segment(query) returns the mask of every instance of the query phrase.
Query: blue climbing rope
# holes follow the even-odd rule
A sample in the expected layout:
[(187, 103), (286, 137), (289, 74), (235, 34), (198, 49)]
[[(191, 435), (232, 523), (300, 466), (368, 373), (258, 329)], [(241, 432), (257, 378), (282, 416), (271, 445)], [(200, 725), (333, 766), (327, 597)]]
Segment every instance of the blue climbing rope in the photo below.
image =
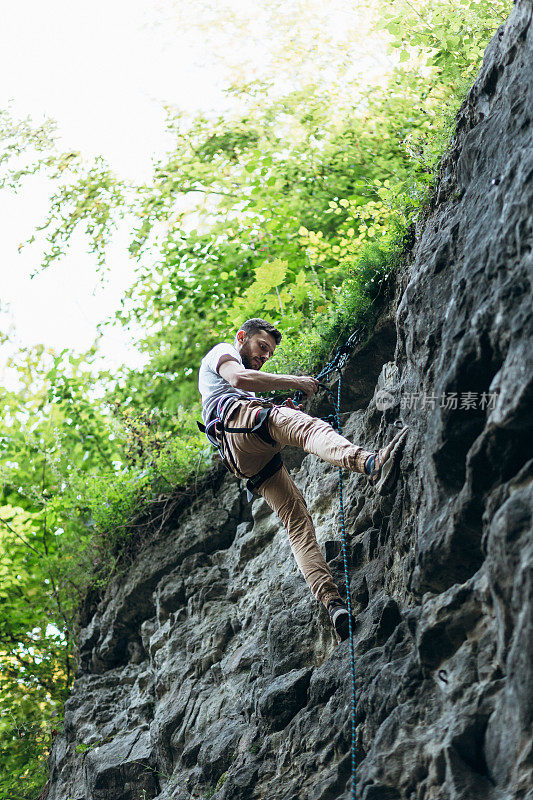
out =
[[(352, 607), (348, 563), (348, 551), (345, 524), (343, 493), (343, 479), (342, 468), (338, 468), (339, 491), (339, 508), (344, 571), (349, 622), (350, 663), (351, 673), (351, 765), (352, 777), (351, 792), (352, 800), (356, 800), (356, 684), (354, 638), (354, 634), (352, 622)], [(361, 339), (366, 329), (360, 327), (352, 334), (345, 344), (337, 348), (333, 357), (319, 374), (317, 380), (329, 377), (332, 372), (337, 371), (339, 376), (336, 399), (334, 392), (328, 387), (321, 384), (329, 393), (335, 409), (335, 426), (339, 434), (342, 435), (340, 416), (342, 369), (345, 365), (353, 348)]]
[[(338, 467), (338, 489), (341, 535), (347, 606), (348, 610), (351, 678), (351, 709), (352, 713), (351, 738), (351, 752), (352, 782), (351, 791), (352, 799), (356, 800), (356, 685), (354, 639), (354, 634), (352, 622), (352, 607), (348, 563), (348, 553), (345, 523), (343, 495), (343, 479), (342, 468)], [(339, 369), (339, 378), (336, 398), (332, 390), (324, 386), (330, 395), (335, 409), (335, 426), (339, 434), (342, 435), (342, 430), (340, 418), (340, 407), (342, 374)], [(324, 377), (323, 372), (319, 377)]]
[[(360, 343), (366, 331), (366, 326), (360, 326), (355, 330), (344, 344), (337, 347), (332, 357), (322, 370), (315, 378), (321, 387), (329, 394), (334, 407), (335, 413), (323, 419), (331, 424), (342, 435), (340, 415), (342, 370), (346, 364), (354, 347)], [(351, 668), (351, 714), (352, 718), (351, 731), (351, 755), (352, 777), (351, 794), (352, 800), (356, 800), (356, 678), (355, 667), (354, 634), (352, 620), (352, 608), (348, 564), (348, 551), (345, 524), (343, 494), (343, 481), (342, 468), (338, 468), (339, 488), (339, 507), (344, 571), (349, 619), (350, 664)], [(320, 381), (324, 379), (328, 379), (332, 372), (337, 372), (339, 377), (336, 398), (334, 391)], [(294, 396), (295, 401), (300, 402), (303, 398), (303, 393), (297, 392)]]
[[(344, 571), (349, 619), (350, 662), (351, 672), (351, 763), (352, 773), (351, 794), (352, 800), (356, 800), (356, 684), (354, 638), (352, 619), (352, 608), (348, 564), (348, 550), (345, 523), (343, 495), (343, 481), (342, 468), (338, 468), (340, 523)], [(341, 394), (342, 370), (346, 364), (354, 347), (360, 343), (366, 331), (366, 326), (359, 326), (344, 344), (336, 348), (332, 358), (315, 378), (319, 383), (320, 387), (327, 391), (332, 401), (335, 411), (334, 415), (323, 418), (333, 426), (342, 435), (340, 416)], [(328, 386), (321, 383), (321, 379), (328, 379), (332, 372), (338, 372), (337, 396)], [(299, 402), (303, 397), (303, 393), (297, 393), (294, 398)], [(396, 425), (403, 426), (403, 421), (396, 421)]]
[[(348, 564), (348, 558), (343, 499), (343, 481), (342, 468), (338, 468), (339, 485), (339, 503), (342, 547), (347, 603), (349, 619), (350, 665), (351, 669), (352, 709), (351, 742), (352, 782), (351, 792), (353, 800), (356, 798), (356, 787), (355, 783), (356, 777), (356, 686), (354, 640), (354, 634), (352, 622), (352, 608)], [(339, 412), (340, 406), (341, 382), (341, 372), (339, 376), (337, 400), (335, 404), (335, 414), (337, 421), (337, 431), (342, 434)]]

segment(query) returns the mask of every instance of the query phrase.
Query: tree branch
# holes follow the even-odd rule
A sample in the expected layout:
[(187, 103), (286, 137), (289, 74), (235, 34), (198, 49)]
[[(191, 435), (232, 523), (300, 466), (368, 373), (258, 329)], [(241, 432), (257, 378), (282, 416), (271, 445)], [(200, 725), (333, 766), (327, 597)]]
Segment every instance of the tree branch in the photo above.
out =
[(41, 558), (45, 557), (40, 552), (25, 540), (23, 536), (22, 536), (5, 520), (0, 518), (0, 522), (1, 522), (17, 537), (30, 549), (37, 554)]

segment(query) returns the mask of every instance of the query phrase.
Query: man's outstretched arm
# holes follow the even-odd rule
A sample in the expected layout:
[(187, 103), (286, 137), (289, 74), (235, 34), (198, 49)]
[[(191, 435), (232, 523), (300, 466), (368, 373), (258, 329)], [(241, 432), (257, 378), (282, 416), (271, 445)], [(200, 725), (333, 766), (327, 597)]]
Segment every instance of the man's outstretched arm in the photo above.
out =
[(254, 369), (247, 369), (235, 360), (227, 360), (218, 366), (218, 372), (232, 387), (246, 391), (261, 392), (273, 390), (300, 391), (307, 396), (314, 395), (319, 387), (318, 381), (314, 378), (307, 376), (300, 376), (264, 373)]

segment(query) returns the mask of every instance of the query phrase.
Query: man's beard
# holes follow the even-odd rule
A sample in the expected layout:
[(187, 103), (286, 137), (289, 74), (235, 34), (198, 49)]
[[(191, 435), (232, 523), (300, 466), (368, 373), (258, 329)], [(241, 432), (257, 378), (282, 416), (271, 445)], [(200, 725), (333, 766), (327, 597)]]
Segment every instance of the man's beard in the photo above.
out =
[(246, 369), (254, 369), (254, 368), (250, 359), (246, 353), (245, 353), (241, 350), (240, 354), (243, 365)]
[(257, 370), (258, 368), (256, 365), (255, 367), (250, 354), (249, 353), (246, 344), (240, 349), (240, 356), (244, 366), (247, 369), (253, 369)]

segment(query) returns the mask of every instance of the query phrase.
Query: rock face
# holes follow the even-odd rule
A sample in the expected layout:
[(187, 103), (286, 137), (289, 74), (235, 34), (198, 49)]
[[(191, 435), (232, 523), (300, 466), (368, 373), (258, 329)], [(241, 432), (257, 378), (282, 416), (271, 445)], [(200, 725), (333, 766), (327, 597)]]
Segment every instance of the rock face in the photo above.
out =
[[(375, 497), (362, 476), (348, 475), (344, 487), (352, 598), (355, 606), (356, 796), (362, 800), (517, 800), (533, 797), (533, 623), (532, 460), (533, 328), (531, 308), (533, 173), (532, 127), (532, 3), (521, 0), (488, 47), (481, 72), (458, 116), (457, 134), (443, 162), (433, 205), (419, 226), (410, 260), (396, 279), (395, 294), (369, 342), (356, 351), (344, 375), (345, 435), (371, 449), (390, 439), (399, 418), (410, 426), (398, 490), (388, 498)], [(285, 533), (262, 499), (247, 507), (238, 484), (229, 476), (183, 511), (178, 524), (147, 546), (127, 575), (114, 580), (83, 634), (81, 667), (66, 708), (65, 726), (53, 749), (47, 800), (200, 800), (350, 800), (351, 684), (349, 642), (336, 646), (325, 612), (313, 599), (294, 564)], [(307, 501), (335, 578), (343, 585), (337, 500), (337, 470), (312, 456), (296, 459), (293, 474)]]

